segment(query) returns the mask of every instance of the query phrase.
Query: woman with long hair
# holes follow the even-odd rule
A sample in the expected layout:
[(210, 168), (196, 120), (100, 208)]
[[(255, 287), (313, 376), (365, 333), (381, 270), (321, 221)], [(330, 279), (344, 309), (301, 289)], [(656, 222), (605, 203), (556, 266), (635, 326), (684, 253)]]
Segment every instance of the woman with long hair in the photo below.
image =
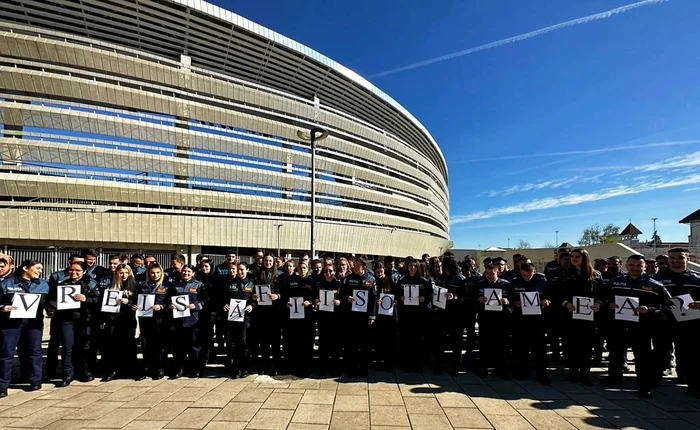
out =
[[(388, 372), (393, 372), (396, 355), (397, 339), (398, 332), (397, 328), (398, 318), (398, 310), (396, 306), (397, 300), (402, 294), (397, 289), (396, 285), (386, 273), (386, 269), (383, 263), (377, 262), (373, 267), (376, 281), (377, 293), (377, 308), (391, 308), (391, 315), (376, 313), (376, 320), (371, 329), (373, 336), (373, 347), (375, 355), (376, 367)], [(393, 295), (393, 299), (388, 298), (383, 295)]]
[[(399, 281), (397, 287), (401, 295), (399, 300), (400, 306), (401, 342), (403, 346), (403, 352), (405, 368), (407, 372), (415, 371), (423, 374), (423, 362), (429, 347), (429, 331), (430, 307), (433, 292), (431, 282), (421, 274), (421, 270), (427, 270), (425, 263), (414, 259), (410, 259), (406, 261), (407, 269), (407, 275)], [(409, 297), (405, 293), (416, 294)]]
[(346, 277), (352, 273), (350, 263), (347, 258), (342, 257), (338, 259), (336, 265), (337, 270), (336, 273), (336, 278), (342, 283)]
[(340, 291), (342, 287), (342, 283), (336, 279), (335, 266), (332, 264), (326, 264), (323, 270), (324, 279), (317, 283), (316, 288), (319, 291), (330, 291), (324, 299), (332, 303), (333, 307), (333, 312), (320, 310), (321, 300), (317, 298), (315, 301), (317, 311), (316, 316), (316, 320), (318, 325), (319, 347), (318, 351), (319, 359), (319, 375), (323, 376), (327, 372), (334, 376), (340, 375), (340, 355), (341, 345), (340, 340), (337, 335), (337, 331), (342, 323), (341, 315), (339, 315), (340, 297)]
[(141, 372), (136, 372), (137, 358), (137, 353), (135, 341), (136, 325), (135, 311), (131, 308), (138, 302), (135, 294), (137, 287), (137, 283), (130, 265), (122, 263), (118, 265), (114, 273), (112, 282), (106, 291), (115, 290), (120, 292), (120, 305), (118, 313), (102, 313), (102, 319), (104, 326), (102, 347), (103, 355), (103, 369), (106, 374), (103, 381), (111, 381), (120, 373), (119, 377), (125, 377), (124, 373), (130, 373), (132, 377), (142, 377)]
[[(164, 282), (165, 278), (164, 270), (158, 263), (154, 263), (147, 270), (147, 281), (137, 289), (136, 297), (141, 294), (151, 295), (155, 296), (154, 304), (146, 310), (152, 310), (152, 316), (145, 316), (139, 317), (139, 324), (141, 331), (145, 366), (151, 374), (154, 380), (162, 379), (165, 374), (164, 370), (167, 357), (165, 353), (165, 343), (168, 333), (168, 306), (173, 295), (173, 288)], [(133, 311), (138, 310), (138, 305), (133, 305)]]
[[(42, 372), (42, 357), (41, 345), (44, 325), (43, 320), (44, 302), (49, 290), (47, 282), (42, 279), (43, 265), (36, 260), (26, 260), (21, 264), (17, 273), (13, 276), (7, 278), (0, 283), (0, 338), (0, 398), (7, 396), (12, 372), (12, 365), (19, 341), (21, 336), (25, 346), (20, 352), (20, 361), (25, 360), (30, 364), (28, 368), (30, 384), (29, 391), (35, 391), (41, 389)], [(38, 304), (35, 313), (26, 318), (10, 318), (11, 312), (21, 306), (26, 310), (31, 309), (33, 304), (22, 297), (17, 304), (13, 304), (15, 294), (39, 294)]]
[[(200, 312), (203, 308), (202, 297), (203, 299), (203, 284), (195, 278), (196, 267), (189, 265), (184, 265), (180, 271), (181, 277), (173, 285), (173, 295), (188, 296), (188, 307), (191, 315), (181, 318), (173, 318), (170, 333), (172, 337), (170, 343), (172, 348), (175, 365), (175, 371), (171, 379), (176, 379), (182, 376), (185, 371), (199, 378), (199, 370), (201, 346), (197, 329), (200, 316)], [(175, 310), (175, 304), (171, 303), (168, 308)]]
[(218, 303), (216, 295), (214, 268), (213, 263), (208, 259), (202, 259), (199, 264), (199, 269), (196, 274), (195, 279), (202, 283), (200, 298), (203, 305), (203, 309), (200, 313), (199, 324), (199, 336), (201, 347), (199, 358), (198, 371), (201, 377), (205, 371), (207, 363), (213, 360), (215, 355), (214, 340), (214, 328), (220, 312), (213, 304)]
[[(281, 324), (280, 319), (282, 312), (286, 310), (283, 306), (276, 291), (278, 287), (278, 270), (273, 256), (269, 253), (263, 257), (262, 269), (255, 280), (255, 286), (253, 298), (257, 303), (256, 311), (251, 316), (251, 327), (254, 333), (254, 338), (259, 345), (251, 352), (251, 361), (255, 362), (258, 354), (260, 354), (259, 371), (262, 375), (266, 373), (272, 376), (276, 376), (280, 365)], [(266, 288), (270, 291), (263, 297), (261, 291)]]
[[(569, 372), (568, 381), (573, 382), (580, 382), (586, 386), (591, 386), (590, 373), (595, 335), (595, 325), (593, 321), (576, 320), (571, 317), (576, 309), (575, 296), (593, 298), (596, 303), (589, 308), (595, 313), (599, 312), (602, 307), (604, 296), (602, 275), (594, 269), (588, 251), (582, 248), (578, 248), (571, 251), (571, 267), (564, 275), (562, 283), (563, 287), (560, 291), (554, 291), (555, 304), (559, 303), (565, 310), (567, 316), (566, 323), (568, 327), (565, 332), (564, 345), (569, 362)], [(563, 295), (557, 298), (556, 294)]]

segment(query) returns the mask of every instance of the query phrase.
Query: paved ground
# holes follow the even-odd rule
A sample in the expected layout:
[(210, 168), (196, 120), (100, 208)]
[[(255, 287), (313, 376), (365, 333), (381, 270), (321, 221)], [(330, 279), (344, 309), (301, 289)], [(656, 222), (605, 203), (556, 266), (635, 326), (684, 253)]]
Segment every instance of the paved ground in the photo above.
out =
[(146, 381), (120, 380), (109, 382), (75, 383), (69, 387), (58, 389), (45, 383), (43, 390), (31, 393), (12, 388), (8, 397), (0, 400), (0, 428), (17, 428), (70, 429), (84, 428), (167, 429), (352, 429), (425, 429), (436, 430), (457, 428), (476, 429), (550, 429), (554, 430), (604, 428), (676, 429), (700, 429), (700, 402), (685, 395), (684, 389), (669, 382), (655, 391), (655, 398), (648, 401), (637, 398), (632, 378), (621, 388), (611, 389), (598, 386), (589, 389), (563, 380), (564, 372), (552, 372), (554, 387), (544, 387), (533, 381), (505, 381), (492, 377), (482, 380), (472, 375), (463, 375), (457, 378), (404, 374), (372, 373), (368, 379), (320, 379), (274, 380), (266, 376), (251, 376), (244, 380), (213, 378)]

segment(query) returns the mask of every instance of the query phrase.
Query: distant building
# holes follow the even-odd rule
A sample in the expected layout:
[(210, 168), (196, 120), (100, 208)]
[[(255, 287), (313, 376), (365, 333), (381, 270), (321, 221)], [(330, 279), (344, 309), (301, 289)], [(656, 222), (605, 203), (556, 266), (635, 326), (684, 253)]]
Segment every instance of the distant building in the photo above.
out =
[(621, 238), (620, 242), (621, 242), (629, 246), (631, 245), (635, 245), (639, 243), (638, 236), (644, 233), (640, 230), (630, 222), (620, 233)]
[(679, 221), (679, 223), (686, 224), (690, 224), (690, 234), (688, 237), (688, 246), (691, 253), (691, 260), (694, 255), (696, 261), (698, 261), (698, 255), (700, 255), (700, 209), (697, 210)]

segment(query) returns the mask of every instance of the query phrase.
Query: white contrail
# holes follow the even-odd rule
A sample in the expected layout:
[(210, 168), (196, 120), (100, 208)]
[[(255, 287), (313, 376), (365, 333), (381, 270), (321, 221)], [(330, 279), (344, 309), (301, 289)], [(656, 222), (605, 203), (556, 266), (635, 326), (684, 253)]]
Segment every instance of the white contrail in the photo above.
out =
[(511, 37), (464, 50), (400, 67), (392, 69), (371, 75), (367, 78), (374, 78), (381, 77), (425, 66), (486, 50), (508, 44), (517, 42), (542, 35), (557, 30), (611, 17), (643, 6), (662, 3), (669, 0), (645, 0), (639, 2), (602, 12), (568, 21)]

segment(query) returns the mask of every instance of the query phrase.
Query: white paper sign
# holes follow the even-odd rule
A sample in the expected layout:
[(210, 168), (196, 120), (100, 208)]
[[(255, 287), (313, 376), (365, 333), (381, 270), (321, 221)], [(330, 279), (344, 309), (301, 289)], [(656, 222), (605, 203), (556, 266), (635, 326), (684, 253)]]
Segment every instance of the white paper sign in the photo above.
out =
[(319, 311), (334, 312), (334, 290), (319, 290)]
[(520, 297), (522, 313), (524, 315), (542, 315), (539, 293), (537, 292), (521, 292)]
[(448, 289), (437, 286), (433, 286), (433, 300), (432, 302), (434, 306), (441, 309), (445, 309), (447, 300), (446, 296)]
[(485, 311), (502, 311), (503, 309), (501, 301), (502, 297), (502, 289), (498, 288), (484, 288), (484, 297), (486, 297), (487, 301), (484, 305)]
[(12, 304), (11, 306), (17, 308), (10, 312), (10, 318), (36, 318), (39, 305), (40, 304), (41, 294), (23, 293), (14, 293)]
[(393, 294), (389, 294), (381, 293), (378, 306), (378, 314), (392, 316), (394, 311), (393, 307), (394, 307), (395, 296)]
[(258, 299), (258, 305), (263, 306), (268, 306), (272, 305), (272, 301), (268, 295), (272, 292), (269, 284), (265, 284), (263, 285), (258, 285), (255, 287), (257, 291)]
[(57, 310), (74, 309), (80, 309), (82, 303), (73, 299), (73, 296), (80, 293), (81, 289), (81, 285), (60, 285), (57, 289)]
[(288, 302), (292, 305), (290, 309), (290, 319), (303, 319), (305, 315), (305, 310), (303, 304), (303, 297), (290, 297)]
[(143, 317), (147, 318), (149, 317), (153, 317), (153, 310), (151, 309), (155, 304), (155, 294), (138, 294), (137, 304), (138, 308), (136, 312), (136, 317)]
[(691, 309), (687, 306), (691, 303), (694, 302), (693, 298), (688, 294), (687, 294), (671, 298), (674, 304), (671, 310), (674, 316), (678, 322), (700, 319), (700, 310)]
[(228, 321), (237, 322), (244, 322), (245, 318), (246, 301), (244, 300), (231, 299), (229, 305), (228, 317)]
[(615, 320), (619, 320), (635, 322), (639, 322), (639, 315), (636, 310), (639, 306), (639, 300), (637, 297), (619, 296), (615, 296), (615, 304), (618, 306), (615, 310)]
[(413, 306), (417, 306), (419, 303), (419, 285), (408, 284), (403, 286), (404, 294), (404, 305)]
[(191, 315), (189, 305), (189, 295), (179, 295), (171, 297), (171, 301), (174, 307), (173, 312), (173, 318), (177, 319), (180, 318), (188, 317)]
[(114, 313), (118, 313), (120, 309), (122, 295), (122, 291), (108, 289), (104, 291), (101, 312)]
[(589, 308), (595, 304), (595, 303), (593, 298), (587, 297), (578, 296), (574, 296), (572, 305), (573, 305), (575, 309), (572, 314), (572, 319), (590, 321), (594, 321), (594, 311)]
[(353, 296), (355, 300), (352, 303), (352, 312), (367, 312), (368, 302), (368, 290), (359, 290), (355, 289), (357, 290), (353, 290)]

